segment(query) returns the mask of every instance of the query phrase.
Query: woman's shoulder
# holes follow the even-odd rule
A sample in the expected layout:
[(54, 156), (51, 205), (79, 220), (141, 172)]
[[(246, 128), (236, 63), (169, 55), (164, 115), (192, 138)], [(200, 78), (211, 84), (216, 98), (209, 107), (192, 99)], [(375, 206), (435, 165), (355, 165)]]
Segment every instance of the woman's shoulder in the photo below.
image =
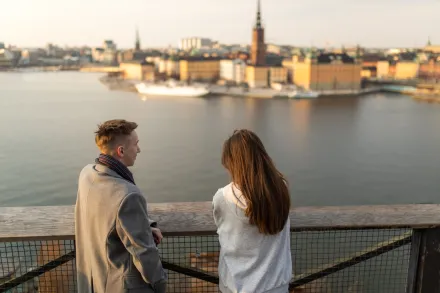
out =
[(225, 198), (225, 194), (227, 191), (227, 190), (231, 189), (231, 187), (232, 183), (229, 184), (223, 187), (218, 189), (214, 196), (213, 201), (216, 202), (223, 201)]

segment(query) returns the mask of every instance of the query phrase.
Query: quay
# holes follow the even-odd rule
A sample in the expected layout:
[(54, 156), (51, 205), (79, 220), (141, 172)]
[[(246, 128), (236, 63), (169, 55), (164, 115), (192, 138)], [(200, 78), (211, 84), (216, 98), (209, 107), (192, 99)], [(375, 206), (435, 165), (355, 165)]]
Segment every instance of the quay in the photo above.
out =
[[(290, 285), (290, 292), (318, 293), (323, 292), (392, 292), (427, 293), (440, 292), (440, 205), (392, 205), (384, 206), (304, 207), (292, 209), (290, 214), (292, 259), (294, 271)], [(0, 292), (27, 292), (56, 293), (76, 292), (74, 229), (74, 206), (53, 206), (49, 207), (22, 207), (0, 208)], [(165, 237), (160, 249), (163, 264), (169, 275), (168, 292), (218, 292), (218, 280), (217, 269), (219, 246), (210, 202), (149, 204), (149, 215), (157, 221)]]

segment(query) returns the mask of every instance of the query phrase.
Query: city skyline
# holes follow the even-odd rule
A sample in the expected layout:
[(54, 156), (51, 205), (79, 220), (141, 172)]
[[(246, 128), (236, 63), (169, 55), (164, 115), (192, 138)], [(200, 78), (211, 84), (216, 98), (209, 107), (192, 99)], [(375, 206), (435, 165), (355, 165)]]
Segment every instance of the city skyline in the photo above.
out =
[[(67, 1), (45, 0), (18, 0), (7, 4), (10, 13), (3, 16), (0, 20), (2, 42), (23, 47), (40, 47), (48, 43), (73, 46), (101, 46), (103, 39), (112, 39), (121, 48), (134, 48), (138, 28), (142, 47), (176, 47), (179, 39), (193, 36), (204, 37), (228, 44), (251, 44), (249, 33), (255, 23), (256, 0), (245, 0), (237, 2), (226, 0), (214, 4), (199, 0), (167, 0), (160, 3), (151, 1), (134, 0), (128, 1), (122, 5), (117, 0), (96, 0), (92, 1), (78, 0), (71, 6)], [(367, 2), (348, 0), (321, 1), (317, 0), (304, 1), (278, 0), (276, 4), (267, 0), (262, 0), (262, 17), (266, 32), (266, 43), (300, 46), (338, 47), (343, 45), (350, 46), (357, 44), (368, 47), (420, 47), (425, 45), (430, 37), (432, 44), (440, 44), (440, 31), (435, 29), (436, 12), (440, 10), (440, 1), (434, 0), (389, 0), (384, 3), (378, 0), (371, 0)]]

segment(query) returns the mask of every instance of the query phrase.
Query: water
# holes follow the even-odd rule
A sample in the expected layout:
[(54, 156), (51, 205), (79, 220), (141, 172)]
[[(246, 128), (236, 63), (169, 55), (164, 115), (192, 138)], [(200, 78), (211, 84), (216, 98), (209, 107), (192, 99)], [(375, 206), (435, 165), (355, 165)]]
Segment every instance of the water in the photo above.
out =
[(222, 143), (235, 128), (249, 128), (259, 135), (279, 168), (289, 180), (294, 206), (317, 205), (404, 204), (411, 203), (440, 203), (440, 105), (417, 102), (407, 96), (387, 94), (377, 94), (356, 98), (319, 99), (314, 101), (268, 100), (225, 97), (199, 98), (143, 98), (133, 93), (109, 91), (99, 82), (97, 74), (59, 72), (55, 73), (0, 73), (0, 206), (61, 205), (75, 204), (78, 174), (83, 166), (94, 161), (98, 153), (94, 143), (94, 131), (98, 123), (108, 119), (121, 118), (136, 121), (139, 125), (138, 132), (142, 151), (133, 170), (137, 184), (151, 202), (209, 201), (218, 188), (228, 184), (228, 177), (220, 162)]

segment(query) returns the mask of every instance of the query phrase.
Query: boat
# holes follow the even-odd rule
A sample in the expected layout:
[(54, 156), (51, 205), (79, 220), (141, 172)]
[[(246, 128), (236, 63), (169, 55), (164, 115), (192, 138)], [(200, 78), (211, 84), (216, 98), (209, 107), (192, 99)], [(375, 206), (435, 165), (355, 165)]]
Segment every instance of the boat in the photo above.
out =
[(414, 94), (417, 92), (417, 88), (412, 86), (396, 85), (383, 85), (382, 88), (383, 91), (388, 92), (404, 94)]
[(312, 91), (298, 91), (296, 90), (289, 93), (289, 98), (296, 99), (311, 99), (318, 98), (320, 94), (318, 92)]
[(139, 93), (142, 94), (154, 96), (166, 96), (189, 97), (201, 97), (209, 94), (211, 92), (207, 88), (203, 86), (199, 86), (181, 85), (175, 83), (161, 84), (154, 84), (140, 83), (135, 85), (136, 88)]
[(215, 85), (210, 88), (211, 93), (218, 95), (225, 95), (241, 97), (262, 98), (289, 98), (289, 95), (292, 91), (288, 89), (284, 89), (278, 90), (280, 89), (266, 88), (252, 88), (240, 86), (229, 86)]

